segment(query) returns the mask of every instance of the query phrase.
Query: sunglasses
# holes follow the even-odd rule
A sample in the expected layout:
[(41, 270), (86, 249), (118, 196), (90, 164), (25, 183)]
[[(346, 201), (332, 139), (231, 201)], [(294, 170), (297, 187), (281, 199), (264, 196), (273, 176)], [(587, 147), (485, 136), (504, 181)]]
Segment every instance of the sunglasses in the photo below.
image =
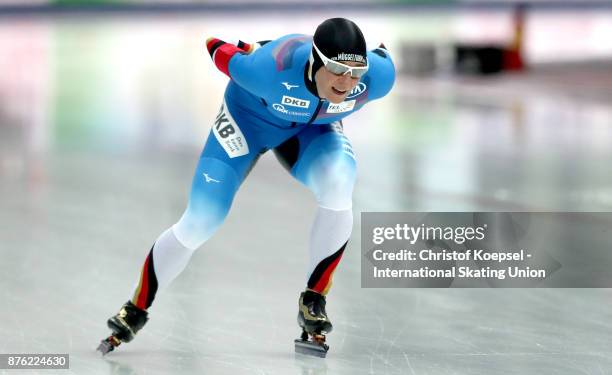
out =
[(355, 78), (359, 78), (363, 76), (368, 70), (368, 66), (367, 61), (365, 66), (355, 67), (344, 64), (330, 59), (325, 56), (318, 48), (313, 42), (313, 46), (319, 57), (322, 61), (326, 69), (332, 73), (338, 75), (343, 75), (350, 74), (351, 77)]

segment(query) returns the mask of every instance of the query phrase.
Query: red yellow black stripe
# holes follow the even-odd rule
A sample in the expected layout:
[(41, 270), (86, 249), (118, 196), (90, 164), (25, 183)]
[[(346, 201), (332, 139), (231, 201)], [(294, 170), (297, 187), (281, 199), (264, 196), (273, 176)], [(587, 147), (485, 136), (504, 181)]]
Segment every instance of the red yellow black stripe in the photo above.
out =
[(207, 49), (211, 57), (213, 57), (216, 50), (223, 45), (227, 43), (223, 41), (215, 38), (209, 38), (207, 41), (206, 46), (207, 44)]
[(316, 266), (309, 279), (307, 285), (308, 289), (312, 290), (318, 293), (325, 295), (331, 286), (332, 282), (333, 274), (342, 256), (348, 240), (338, 251), (324, 259)]
[(147, 257), (143, 266), (138, 287), (131, 302), (139, 308), (145, 310), (151, 306), (158, 288), (158, 284), (154, 269), (153, 256), (153, 247)]
[(224, 73), (229, 77), (229, 62), (232, 56), (233, 56), (237, 53), (245, 53), (245, 51), (232, 44), (228, 43), (216, 38), (209, 38), (206, 42), (206, 47), (217, 68)]
[(254, 45), (252, 44), (247, 43), (240, 40), (238, 41), (237, 47), (248, 53), (251, 53), (254, 49)]

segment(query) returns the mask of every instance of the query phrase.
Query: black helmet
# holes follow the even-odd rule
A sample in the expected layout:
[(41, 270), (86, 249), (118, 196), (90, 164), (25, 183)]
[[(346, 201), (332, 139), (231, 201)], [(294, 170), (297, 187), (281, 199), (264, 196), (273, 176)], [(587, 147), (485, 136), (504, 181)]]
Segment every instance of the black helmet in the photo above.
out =
[[(367, 51), (365, 39), (359, 27), (353, 22), (344, 18), (332, 18), (326, 20), (318, 26), (313, 37), (313, 43), (325, 57), (331, 60), (338, 61), (353, 61), (367, 64)], [(324, 64), (313, 47), (311, 52), (312, 70), (313, 75)]]

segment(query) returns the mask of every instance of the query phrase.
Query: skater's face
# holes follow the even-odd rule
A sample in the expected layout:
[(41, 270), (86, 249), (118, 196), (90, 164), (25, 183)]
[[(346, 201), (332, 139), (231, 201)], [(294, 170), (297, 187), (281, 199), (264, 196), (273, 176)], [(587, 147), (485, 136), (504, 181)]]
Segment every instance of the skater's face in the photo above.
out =
[[(356, 87), (359, 82), (360, 78), (351, 76), (350, 74), (334, 74), (325, 67), (323, 65), (315, 74), (315, 80), (317, 87), (319, 97), (326, 99), (331, 102), (336, 104), (344, 101), (350, 92)], [(361, 63), (347, 61), (342, 63), (349, 66), (358, 67), (366, 66)]]

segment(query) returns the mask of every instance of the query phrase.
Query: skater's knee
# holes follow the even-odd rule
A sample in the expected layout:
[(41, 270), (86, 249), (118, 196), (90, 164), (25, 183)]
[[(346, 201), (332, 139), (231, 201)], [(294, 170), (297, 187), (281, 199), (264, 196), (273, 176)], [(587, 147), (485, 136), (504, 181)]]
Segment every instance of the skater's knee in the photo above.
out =
[(195, 250), (211, 237), (223, 222), (229, 210), (229, 206), (220, 202), (211, 201), (207, 205), (189, 206), (180, 219), (173, 227), (174, 234), (179, 242), (188, 249)]
[(173, 227), (176, 238), (187, 248), (194, 250), (207, 241), (222, 223), (227, 215), (240, 182), (239, 178), (233, 168), (223, 161), (208, 157), (202, 157), (196, 170), (189, 199), (188, 207), (180, 219)]
[(335, 210), (343, 210), (352, 208), (352, 194), (356, 176), (354, 159), (340, 158), (325, 164), (321, 164), (311, 172), (309, 182), (310, 188), (314, 193), (320, 206)]

